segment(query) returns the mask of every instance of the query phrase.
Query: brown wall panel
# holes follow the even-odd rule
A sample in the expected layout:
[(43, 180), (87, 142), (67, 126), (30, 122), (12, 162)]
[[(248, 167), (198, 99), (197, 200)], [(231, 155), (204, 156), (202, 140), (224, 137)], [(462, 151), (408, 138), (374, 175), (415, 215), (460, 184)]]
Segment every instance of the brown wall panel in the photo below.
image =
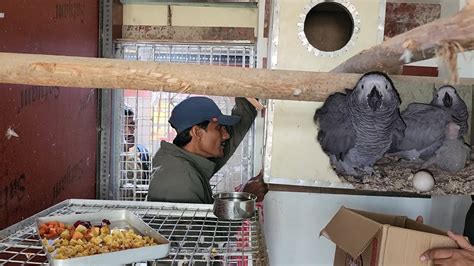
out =
[[(95, 198), (96, 188), (97, 112), (97, 91), (93, 89), (81, 89), (4, 84), (0, 84), (0, 229), (12, 224), (65, 199), (72, 198)], [(99, 4), (97, 0), (45, 0), (41, 1), (29, 0), (1, 0), (0, 11), (4, 13), (4, 18), (0, 18), (0, 51), (85, 56), (96, 57), (98, 53)], [(14, 131), (18, 136), (7, 137), (6, 133)], [(0, 66), (4, 64), (9, 62), (0, 62)]]
[(417, 27), (428, 23), (440, 18), (441, 10), (441, 4), (413, 3), (391, 3), (389, 0), (386, 5), (385, 24), (384, 29), (384, 38), (387, 39), (411, 30)]

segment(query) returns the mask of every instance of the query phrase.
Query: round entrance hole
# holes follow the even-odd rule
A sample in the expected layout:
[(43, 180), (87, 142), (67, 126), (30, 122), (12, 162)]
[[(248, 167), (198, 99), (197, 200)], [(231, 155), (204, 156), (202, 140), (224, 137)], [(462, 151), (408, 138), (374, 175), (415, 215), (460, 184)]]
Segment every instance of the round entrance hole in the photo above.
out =
[(351, 39), (354, 29), (354, 21), (350, 12), (341, 4), (334, 2), (324, 2), (314, 6), (306, 15), (304, 23), (304, 33), (309, 43), (315, 48), (321, 51), (328, 52), (334, 52), (344, 47)]

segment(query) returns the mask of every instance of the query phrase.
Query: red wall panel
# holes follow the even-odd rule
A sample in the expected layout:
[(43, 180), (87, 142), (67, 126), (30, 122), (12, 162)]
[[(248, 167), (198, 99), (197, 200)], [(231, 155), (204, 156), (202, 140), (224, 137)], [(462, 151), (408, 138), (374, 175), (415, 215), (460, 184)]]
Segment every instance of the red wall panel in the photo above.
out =
[(386, 5), (385, 24), (384, 29), (384, 37), (387, 39), (403, 33), (422, 25), (426, 24), (440, 18), (441, 12), (441, 4), (417, 3), (392, 3), (388, 2)]
[[(12, 224), (67, 198), (95, 198), (96, 186), (97, 117), (97, 91), (93, 89), (86, 89), (0, 84), (0, 229)], [(0, 18), (0, 51), (97, 57), (98, 52), (99, 4), (97, 0), (0, 0), (0, 13), (4, 13), (4, 18)], [(14, 131), (18, 136), (7, 137), (6, 132)], [(9, 62), (0, 62), (0, 66), (4, 64)]]

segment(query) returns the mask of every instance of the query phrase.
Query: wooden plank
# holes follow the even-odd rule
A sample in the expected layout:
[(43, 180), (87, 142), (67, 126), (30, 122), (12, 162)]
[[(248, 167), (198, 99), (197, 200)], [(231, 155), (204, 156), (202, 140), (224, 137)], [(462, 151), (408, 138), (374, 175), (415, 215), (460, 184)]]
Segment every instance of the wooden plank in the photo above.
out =
[[(324, 101), (331, 93), (353, 87), (360, 75), (356, 74), (330, 73), (257, 69), (201, 65), (175, 64), (113, 59), (13, 53), (0, 53), (0, 83), (72, 87), (93, 88), (121, 88), (195, 94), (227, 96), (234, 97), (238, 96), (257, 98), (314, 101)], [(402, 79), (406, 82), (424, 82), (428, 83), (443, 82), (438, 78), (392, 76), (394, 81)], [(471, 84), (473, 80), (469, 81), (465, 84)]]
[(347, 189), (324, 187), (313, 187), (297, 185), (285, 185), (269, 183), (269, 191), (284, 192), (312, 193), (323, 194), (335, 194), (358, 195), (374, 196), (395, 197), (404, 197), (423, 198), (427, 198), (432, 197), (429, 195), (406, 192), (384, 191), (365, 190), (351, 189)]

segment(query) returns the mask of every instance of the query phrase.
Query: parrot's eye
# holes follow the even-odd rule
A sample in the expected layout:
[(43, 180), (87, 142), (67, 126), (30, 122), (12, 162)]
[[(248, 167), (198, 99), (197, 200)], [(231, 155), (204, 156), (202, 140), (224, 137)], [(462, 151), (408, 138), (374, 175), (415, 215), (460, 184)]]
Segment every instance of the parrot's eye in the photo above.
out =
[(361, 85), (361, 88), (364, 89), (364, 85)]
[(388, 85), (386, 85), (385, 88), (386, 89), (388, 90)]

